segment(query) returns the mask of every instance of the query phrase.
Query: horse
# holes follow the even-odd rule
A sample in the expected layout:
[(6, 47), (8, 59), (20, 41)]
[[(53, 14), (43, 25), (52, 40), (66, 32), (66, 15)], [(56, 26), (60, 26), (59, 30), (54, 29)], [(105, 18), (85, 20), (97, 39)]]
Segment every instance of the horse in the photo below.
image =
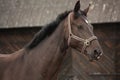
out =
[(44, 26), (43, 27), (38, 33), (36, 33), (34, 37), (28, 44), (18, 51), (15, 52), (11, 54), (0, 54), (0, 80), (57, 80), (58, 72), (59, 74), (60, 67), (65, 55), (70, 53), (69, 52), (70, 48), (72, 48), (78, 51), (79, 51), (79, 53), (86, 55), (88, 58), (88, 60), (92, 61), (100, 59), (100, 58), (103, 53), (102, 49), (96, 36), (94, 35), (93, 30), (93, 26), (88, 22), (87, 18), (87, 14), (89, 10), (89, 5), (85, 10), (81, 10), (80, 7), (80, 1), (78, 0), (75, 5), (73, 10), (66, 11), (57, 16), (57, 18), (52, 22)]

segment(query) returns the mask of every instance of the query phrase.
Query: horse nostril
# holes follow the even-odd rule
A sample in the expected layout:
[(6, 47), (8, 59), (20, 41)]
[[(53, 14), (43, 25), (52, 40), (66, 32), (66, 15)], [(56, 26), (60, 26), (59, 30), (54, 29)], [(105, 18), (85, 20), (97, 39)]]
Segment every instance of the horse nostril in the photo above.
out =
[(101, 52), (101, 51), (96, 49), (95, 51), (94, 49), (94, 54), (99, 55), (103, 54)]
[(94, 49), (94, 58), (98, 60), (102, 54), (101, 51), (96, 49), (95, 51)]
[(98, 54), (97, 50), (94, 50), (94, 55), (97, 55)]

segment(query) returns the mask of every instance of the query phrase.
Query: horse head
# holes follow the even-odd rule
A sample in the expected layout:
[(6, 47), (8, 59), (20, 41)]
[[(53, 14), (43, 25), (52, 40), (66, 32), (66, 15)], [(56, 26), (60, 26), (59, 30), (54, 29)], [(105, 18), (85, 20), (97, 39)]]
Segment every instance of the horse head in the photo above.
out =
[(87, 57), (88, 55), (88, 57), (90, 61), (97, 60), (98, 60), (103, 53), (103, 52), (99, 43), (98, 38), (94, 35), (93, 30), (93, 26), (91, 25), (87, 19), (87, 14), (89, 10), (90, 6), (90, 4), (85, 10), (81, 10), (80, 7), (80, 1), (78, 0), (76, 4), (75, 5), (74, 10), (71, 11), (68, 16), (66, 20), (65, 27), (65, 39), (67, 40), (68, 46), (69, 47), (71, 47), (77, 50), (81, 53), (85, 54)]

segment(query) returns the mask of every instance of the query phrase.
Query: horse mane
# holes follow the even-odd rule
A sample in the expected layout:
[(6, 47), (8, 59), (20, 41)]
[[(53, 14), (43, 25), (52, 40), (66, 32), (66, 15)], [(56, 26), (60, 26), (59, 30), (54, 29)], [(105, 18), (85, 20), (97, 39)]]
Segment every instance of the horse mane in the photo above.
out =
[(63, 13), (59, 14), (55, 20), (48, 24), (44, 26), (41, 26), (42, 28), (39, 32), (35, 34), (34, 38), (28, 43), (26, 47), (27, 49), (31, 49), (35, 47), (43, 40), (47, 37), (49, 37), (56, 29), (60, 23), (62, 21), (66, 18), (71, 11), (66, 11)]

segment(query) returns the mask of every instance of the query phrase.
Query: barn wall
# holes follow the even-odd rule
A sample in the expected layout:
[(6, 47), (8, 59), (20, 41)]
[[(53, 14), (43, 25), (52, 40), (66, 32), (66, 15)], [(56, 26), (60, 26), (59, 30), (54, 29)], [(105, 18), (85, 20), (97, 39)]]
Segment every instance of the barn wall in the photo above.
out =
[(10, 29), (0, 29), (0, 53), (3, 54), (10, 54), (20, 49), (26, 45), (32, 38), (36, 32), (40, 30), (40, 28), (36, 27), (38, 28), (33, 27), (35, 28), (24, 28)]
[[(76, 51), (72, 50), (76, 53), (75, 54), (71, 54), (66, 56), (65, 60), (61, 68), (62, 68), (62, 70), (59, 75), (59, 78), (61, 78), (61, 80), (65, 80), (63, 79), (66, 78), (71, 77), (71, 75), (78, 75), (79, 72), (79, 78), (82, 80), (111, 80), (111, 79), (115, 80), (120, 80), (120, 74), (116, 74), (119, 73), (120, 73), (120, 38), (120, 23), (110, 23), (108, 24), (94, 24), (94, 29), (95, 33), (98, 37), (101, 45), (103, 49), (104, 53), (103, 57), (100, 60), (100, 61), (94, 63), (90, 63), (85, 56), (81, 55), (81, 54), (78, 56)], [(29, 28), (5, 29), (0, 29), (0, 53), (4, 54), (8, 54), (13, 53), (13, 52), (18, 50), (24, 46), (31, 40), (33, 36), (40, 28), (36, 27), (37, 28)], [(71, 74), (74, 73), (74, 70), (71, 72), (70, 66), (72, 65), (71, 62), (72, 59), (75, 63), (74, 64), (77, 70), (76, 74)], [(63, 73), (67, 73), (67, 76), (63, 74)], [(70, 57), (72, 55), (75, 57)], [(100, 74), (95, 74), (98, 73)], [(98, 78), (100, 79), (97, 79)]]
[[(96, 31), (95, 32), (98, 37), (99, 35), (99, 38), (101, 42), (102, 45), (105, 45), (103, 46), (102, 47), (104, 51), (104, 55), (105, 54), (107, 59), (107, 57), (111, 58), (111, 60), (115, 62), (114, 63), (115, 72), (113, 73), (108, 74), (108, 75), (106, 73), (106, 76), (111, 76), (113, 77), (113, 80), (120, 80), (120, 23), (113, 23), (109, 24), (105, 24), (99, 25), (100, 24), (95, 25), (96, 27)], [(108, 63), (111, 63), (109, 61), (108, 59)], [(107, 62), (106, 65), (108, 65)], [(108, 69), (110, 68), (105, 68)], [(109, 55), (110, 54), (112, 55)]]
[[(61, 13), (67, 10), (72, 10), (77, 0), (0, 0), (0, 28), (8, 28), (15, 27), (32, 26), (36, 26), (43, 25), (50, 22), (55, 19), (56, 16)], [(88, 15), (88, 19), (93, 23), (111, 22), (119, 22), (120, 20), (120, 15), (119, 17), (120, 11), (120, 0), (81, 0), (81, 8), (84, 9), (88, 6), (89, 2), (92, 2), (93, 4), (90, 11), (89, 11)]]

